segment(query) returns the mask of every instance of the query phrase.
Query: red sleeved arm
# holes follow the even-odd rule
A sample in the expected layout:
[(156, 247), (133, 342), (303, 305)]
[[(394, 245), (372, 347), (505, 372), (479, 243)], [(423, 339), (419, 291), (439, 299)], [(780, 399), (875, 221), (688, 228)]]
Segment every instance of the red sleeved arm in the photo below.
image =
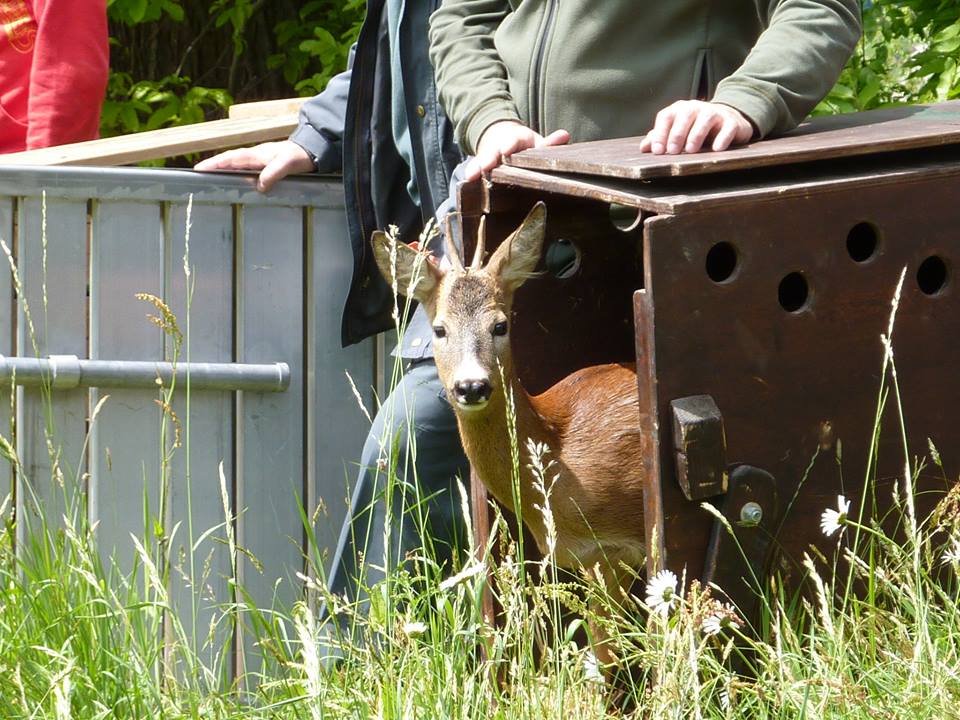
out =
[(109, 65), (109, 50), (105, 0), (35, 0), (37, 36), (30, 81), (27, 148), (31, 149), (97, 138), (101, 107), (106, 87)]

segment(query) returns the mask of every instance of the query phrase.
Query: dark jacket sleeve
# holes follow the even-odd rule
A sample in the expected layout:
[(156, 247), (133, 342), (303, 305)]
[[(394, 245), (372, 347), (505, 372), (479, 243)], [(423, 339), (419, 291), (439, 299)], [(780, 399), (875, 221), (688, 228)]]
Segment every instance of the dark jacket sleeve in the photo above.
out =
[(303, 148), (316, 159), (317, 173), (342, 173), (343, 161), (342, 141), (356, 44), (350, 50), (347, 70), (333, 77), (322, 92), (305, 102), (301, 107), (298, 126), (289, 139)]

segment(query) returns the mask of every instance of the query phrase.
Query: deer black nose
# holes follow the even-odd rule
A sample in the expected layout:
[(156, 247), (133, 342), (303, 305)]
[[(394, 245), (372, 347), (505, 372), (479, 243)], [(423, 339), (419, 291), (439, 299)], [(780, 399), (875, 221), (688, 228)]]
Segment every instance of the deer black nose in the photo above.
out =
[(489, 400), (492, 390), (490, 382), (486, 380), (462, 380), (454, 383), (454, 392), (456, 401), (463, 405), (471, 405), (484, 403)]

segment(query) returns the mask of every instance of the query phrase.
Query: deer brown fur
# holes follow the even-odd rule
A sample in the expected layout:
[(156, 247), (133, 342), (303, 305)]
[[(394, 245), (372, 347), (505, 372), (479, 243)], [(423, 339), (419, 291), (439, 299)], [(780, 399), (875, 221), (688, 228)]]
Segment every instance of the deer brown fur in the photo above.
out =
[[(533, 505), (543, 505), (543, 496), (533, 487), (533, 477), (524, 455), (527, 438), (547, 445), (558, 477), (552, 488), (551, 502), (556, 530), (556, 561), (562, 568), (591, 567), (600, 562), (605, 575), (622, 564), (640, 568), (644, 560), (642, 445), (635, 373), (628, 365), (601, 365), (578, 370), (538, 396), (527, 395), (514, 373), (508, 332), (514, 292), (532, 274), (541, 254), (545, 225), (545, 207), (539, 202), (519, 227), (482, 266), (482, 238), (473, 263), (465, 268), (457, 256), (446, 271), (424, 260), (424, 255), (399, 242), (391, 253), (391, 241), (382, 233), (374, 233), (373, 244), (378, 266), (388, 279), (395, 277), (400, 293), (411, 295), (424, 306), (435, 331), (434, 354), (438, 372), (455, 411), (464, 448), (476, 473), (499, 503), (512, 508), (510, 449), (505, 398), (501, 378), (512, 389), (521, 454), (520, 500), (523, 519), (543, 552), (546, 548), (546, 530), (542, 515)], [(456, 254), (449, 243), (447, 255)]]

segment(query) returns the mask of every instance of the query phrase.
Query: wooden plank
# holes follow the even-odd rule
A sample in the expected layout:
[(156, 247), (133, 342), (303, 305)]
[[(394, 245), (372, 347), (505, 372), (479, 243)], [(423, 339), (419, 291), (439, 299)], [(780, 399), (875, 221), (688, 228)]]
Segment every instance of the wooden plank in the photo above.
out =
[[(257, 569), (246, 556), (240, 559), (240, 582), (259, 607), (268, 609), (276, 604), (288, 609), (300, 595), (295, 573), (303, 567), (302, 548), (304, 531), (297, 504), (304, 503), (303, 332), (304, 214), (302, 208), (247, 207), (242, 209), (237, 303), (238, 362), (287, 362), (291, 370), (291, 384), (285, 393), (241, 393), (238, 398), (237, 505), (241, 514), (238, 523), (238, 542), (260, 560), (262, 571)], [(248, 635), (242, 642), (246, 672), (260, 669), (262, 656)]]
[(307, 443), (313, 445), (309, 452), (308, 485), (309, 509), (312, 513), (319, 503), (321, 510), (316, 515), (315, 529), (318, 546), (324, 560), (328, 563), (337, 542), (341, 525), (346, 513), (363, 442), (370, 425), (359, 407), (347, 381), (346, 372), (352, 378), (369, 414), (374, 414), (375, 341), (371, 339), (343, 349), (340, 341), (343, 299), (347, 294), (353, 267), (353, 258), (347, 238), (346, 218), (341, 208), (331, 207), (311, 209), (308, 227), (308, 266), (312, 271), (306, 302), (309, 338), (308, 413)]
[[(35, 334), (32, 338), (21, 304), (18, 326), (17, 356), (28, 357), (67, 354), (87, 358), (87, 202), (74, 200), (50, 200), (34, 197), (22, 199), (19, 206), (19, 225), (18, 264)], [(22, 515), (27, 524), (35, 518), (34, 513), (42, 512), (51, 528), (61, 526), (64, 513), (72, 516), (83, 507), (85, 460), (82, 456), (88, 411), (88, 391), (84, 389), (50, 392), (41, 388), (20, 387), (18, 391), (18, 452), (24, 469), (21, 485), (19, 499), (33, 510)]]
[(298, 97), (296, 98), (286, 98), (253, 102), (234, 104), (228, 108), (228, 119), (238, 119), (272, 117), (296, 114), (308, 97)]
[[(178, 525), (171, 549), (170, 597), (187, 642), (191, 642), (209, 668), (219, 664), (228, 680), (233, 661), (220, 656), (230, 638), (227, 624), (221, 621), (207, 643), (211, 623), (233, 599), (228, 581), (231, 569), (225, 529), (215, 531), (192, 552), (193, 545), (204, 532), (226, 521), (221, 498), (218, 465), (222, 461), (232, 503), (233, 453), (233, 393), (223, 392), (195, 392), (182, 380), (175, 390), (174, 409), (183, 426), (183, 444), (173, 457), (168, 532)], [(167, 269), (167, 302), (176, 316), (184, 338), (179, 361), (230, 362), (233, 357), (233, 211), (231, 205), (195, 203), (192, 208), (189, 256), (190, 278), (184, 272), (187, 202), (171, 204), (166, 215)], [(194, 288), (188, 313), (188, 288)], [(168, 354), (174, 350), (168, 337)], [(175, 641), (183, 640), (170, 631)]]
[(643, 182), (583, 175), (559, 175), (513, 167), (502, 166), (494, 170), (491, 176), (497, 196), (510, 194), (499, 188), (522, 188), (631, 206), (653, 213), (678, 215), (736, 205), (748, 199), (757, 202), (828, 194), (839, 190), (880, 186), (893, 186), (927, 177), (952, 177), (960, 174), (960, 150), (951, 147), (933, 151), (913, 151), (902, 155), (812, 164), (788, 173), (775, 169), (761, 169), (724, 174), (722, 182), (710, 177), (674, 179), (657, 179)]
[(960, 143), (960, 100), (937, 104), (898, 107), (845, 115), (813, 118), (786, 135), (721, 152), (658, 156), (638, 151), (641, 138), (623, 138), (528, 150), (511, 156), (506, 164), (524, 168), (638, 180), (662, 177), (697, 175), (818, 160), (841, 158)]
[[(163, 233), (160, 204), (125, 201), (99, 201), (94, 206), (91, 264), (90, 354), (93, 359), (136, 360), (164, 358), (163, 332), (145, 317), (157, 312), (152, 306), (135, 298), (135, 293), (148, 292), (161, 297), (163, 290)], [(116, 389), (108, 391), (91, 390), (91, 405), (95, 405), (104, 394), (110, 396), (92, 429), (90, 457), (90, 520), (99, 522), (99, 548), (105, 563), (114, 554), (122, 571), (130, 572), (134, 555), (130, 534), (143, 538), (145, 530), (144, 505), (145, 494), (151, 517), (159, 517), (161, 412), (156, 403), (158, 391)]]
[(217, 151), (239, 146), (287, 138), (297, 124), (297, 115), (218, 120), (204, 123), (145, 132), (4, 155), (0, 156), (0, 165), (123, 165), (193, 153)]
[[(16, 304), (11, 273), (6, 255), (0, 250), (0, 355), (13, 355), (14, 339)], [(9, 383), (0, 383), (0, 434), (11, 442), (15, 442), (11, 426), (11, 406), (16, 394)], [(15, 203), (13, 197), (1, 197), (0, 202), (0, 237), (11, 251), (15, 247), (14, 236), (14, 211)], [(6, 461), (0, 459), (0, 504), (9, 496), (13, 502), (12, 494), (14, 475), (13, 467)]]

